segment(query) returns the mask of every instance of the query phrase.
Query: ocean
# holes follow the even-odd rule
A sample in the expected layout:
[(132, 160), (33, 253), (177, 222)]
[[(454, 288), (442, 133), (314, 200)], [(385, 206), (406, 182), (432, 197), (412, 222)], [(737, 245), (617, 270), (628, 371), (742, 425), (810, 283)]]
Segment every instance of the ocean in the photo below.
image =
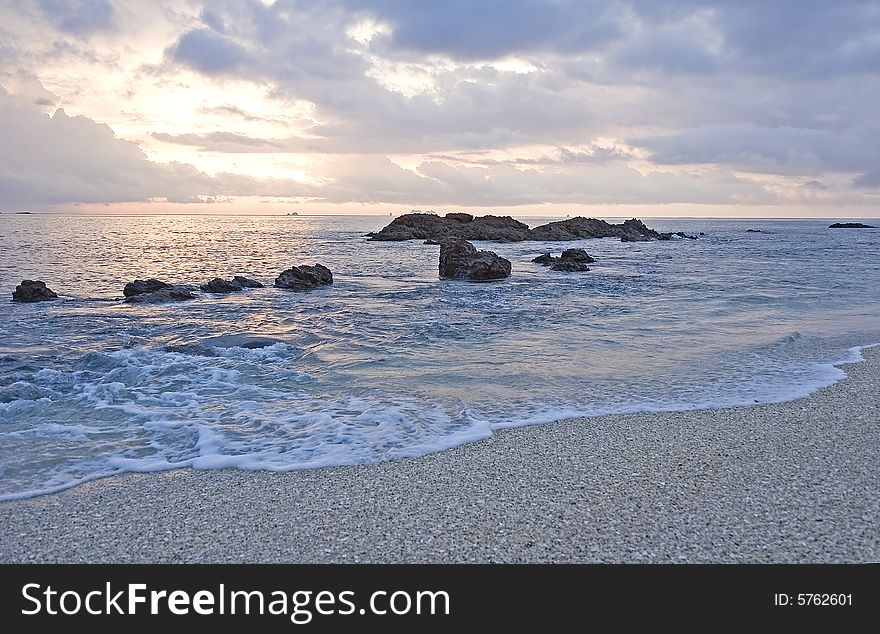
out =
[[(287, 470), (373, 462), (436, 451), (489, 436), (497, 428), (612, 413), (736, 406), (796, 399), (844, 377), (838, 364), (859, 359), (858, 347), (880, 342), (880, 230), (830, 230), (826, 220), (645, 219), (656, 230), (706, 234), (701, 239), (626, 243), (611, 238), (562, 243), (477, 244), (513, 261), (513, 275), (505, 281), (477, 284), (437, 279), (438, 247), (415, 242), (371, 244), (363, 236), (392, 220), (389, 216), (83, 216), (0, 215), (0, 288), (7, 298), (0, 302), (0, 499), (33, 496), (112, 474), (191, 467)], [(238, 274), (259, 279), (267, 288), (170, 304), (125, 304), (120, 301), (125, 282), (146, 276), (191, 285)], [(270, 286), (280, 270), (317, 261), (333, 270), (334, 285), (308, 293), (287, 292)], [(597, 260), (586, 273), (559, 273), (530, 262), (536, 255), (581, 246)], [(11, 303), (11, 291), (24, 278), (44, 280), (62, 298), (37, 304)], [(165, 346), (195, 343), (198, 354), (168, 352)], [(553, 219), (524, 219), (531, 227)]]

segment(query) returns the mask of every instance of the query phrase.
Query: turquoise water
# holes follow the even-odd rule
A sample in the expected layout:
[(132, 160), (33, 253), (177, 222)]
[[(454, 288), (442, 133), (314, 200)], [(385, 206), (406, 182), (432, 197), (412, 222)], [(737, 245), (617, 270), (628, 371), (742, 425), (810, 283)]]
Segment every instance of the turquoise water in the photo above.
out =
[[(389, 217), (218, 217), (202, 216), (84, 217), (4, 215), (0, 217), (0, 289), (8, 294), (22, 278), (41, 279), (62, 296), (60, 301), (29, 305), (0, 301), (0, 498), (13, 498), (55, 490), (108, 474), (192, 466), (282, 470), (377, 461), (435, 451), (491, 434), (493, 429), (578, 415), (694, 408), (790, 400), (832, 383), (844, 375), (834, 364), (858, 358), (852, 347), (880, 342), (880, 230), (828, 230), (829, 221), (648, 220), (651, 228), (707, 234), (697, 241), (623, 243), (609, 238), (568, 243), (479, 244), (513, 261), (512, 278), (487, 285), (438, 280), (438, 247), (409, 243), (368, 243), (362, 234), (382, 227)], [(119, 301), (124, 283), (139, 276), (194, 284), (237, 273), (258, 279), (269, 287), (223, 297), (208, 295), (180, 304), (128, 305)], [(275, 275), (291, 265), (316, 261), (333, 269), (334, 286), (305, 295), (270, 288)], [(529, 262), (536, 254), (581, 246), (597, 259), (589, 273), (559, 273)], [(202, 344), (205, 355), (166, 352), (165, 345)], [(267, 348), (242, 347), (254, 338), (270, 339)], [(533, 226), (549, 219), (525, 219)]]

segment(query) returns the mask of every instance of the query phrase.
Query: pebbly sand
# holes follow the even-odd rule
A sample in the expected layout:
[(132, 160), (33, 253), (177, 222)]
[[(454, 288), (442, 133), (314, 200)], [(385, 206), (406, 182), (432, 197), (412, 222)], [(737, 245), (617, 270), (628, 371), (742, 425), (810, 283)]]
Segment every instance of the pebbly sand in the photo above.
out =
[(52, 495), (0, 504), (0, 562), (875, 562), (880, 558), (880, 347), (862, 351), (867, 362), (844, 366), (849, 378), (806, 398), (784, 404), (660, 414), (617, 415), (500, 431), (490, 439), (423, 457), (379, 464), (286, 473), (184, 470), (107, 478)]

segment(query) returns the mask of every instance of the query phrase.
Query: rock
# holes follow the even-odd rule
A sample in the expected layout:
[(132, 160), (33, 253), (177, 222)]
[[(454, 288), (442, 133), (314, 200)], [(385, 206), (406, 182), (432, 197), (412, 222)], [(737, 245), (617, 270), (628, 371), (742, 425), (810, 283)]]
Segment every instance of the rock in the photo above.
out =
[(551, 270), (571, 272), (579, 272), (591, 270), (585, 265), (595, 261), (584, 249), (578, 248), (571, 248), (563, 251), (560, 257), (553, 256), (549, 253), (544, 254), (531, 260), (544, 266), (550, 266)]
[(152, 292), (146, 292), (128, 296), (125, 301), (129, 303), (163, 303), (181, 301), (192, 299), (196, 297), (192, 292), (193, 287), (186, 285), (167, 285), (163, 288)]
[(474, 220), (474, 216), (472, 214), (461, 212), (455, 212), (453, 213), (449, 213), (444, 216), (447, 220), (449, 220), (461, 223), (468, 223)]
[(246, 288), (262, 288), (263, 286), (260, 282), (241, 276), (236, 276), (229, 280), (225, 280), (221, 278), (215, 278), (204, 284), (200, 287), (203, 292), (217, 294), (235, 292), (240, 291)]
[(43, 281), (36, 280), (23, 280), (15, 289), (12, 294), (12, 301), (29, 303), (47, 301), (57, 299), (58, 295), (46, 286)]
[(479, 251), (470, 243), (464, 240), (458, 240), (445, 243), (440, 247), (439, 274), (442, 279), (452, 279), (472, 281), (487, 281), (507, 278), (511, 273), (511, 262), (490, 251)]
[(320, 264), (316, 264), (312, 266), (306, 265), (295, 266), (282, 272), (275, 280), (274, 287), (299, 292), (312, 290), (320, 286), (332, 284), (333, 280), (332, 273), (328, 268)]
[(591, 256), (589, 256), (585, 250), (580, 248), (573, 248), (562, 251), (561, 260), (579, 263), (591, 263), (595, 261)]
[(173, 286), (154, 278), (145, 280), (137, 279), (126, 284), (123, 290), (124, 295), (128, 298), (143, 294), (155, 292)]
[(452, 213), (442, 217), (433, 214), (411, 213), (394, 218), (391, 223), (369, 238), (373, 241), (398, 241), (416, 239), (440, 242), (446, 239), (487, 240), (509, 242), (527, 239), (530, 227), (510, 217), (484, 216), (475, 218), (469, 214), (459, 213)]
[(649, 237), (638, 233), (632, 232), (627, 232), (620, 235), (621, 242), (636, 242), (649, 241), (652, 239)]
[(674, 235), (683, 238), (694, 240), (698, 239), (697, 236), (687, 234), (683, 232), (679, 231), (680, 232), (675, 232)]
[(749, 229), (746, 230), (747, 233), (768, 233), (762, 230), (749, 228)]
[(848, 222), (846, 223), (835, 223), (830, 225), (829, 228), (845, 228), (849, 229), (858, 228), (878, 228), (874, 226), (861, 223)]
[(191, 356), (197, 356), (212, 357), (217, 356), (213, 349), (204, 345), (196, 343), (189, 343), (187, 344), (171, 344), (164, 346), (164, 351), (168, 352), (181, 354)]
[(586, 263), (582, 262), (568, 260), (560, 260), (552, 265), (550, 269), (555, 271), (572, 272), (585, 272), (590, 270)]
[(492, 215), (477, 217), (464, 213), (450, 213), (442, 217), (432, 213), (418, 213), (414, 212), (397, 217), (379, 232), (368, 234), (372, 241), (398, 241), (415, 239), (438, 242), (449, 239), (480, 240), (506, 242), (529, 240), (552, 241), (569, 241), (589, 238), (620, 237), (624, 235), (641, 236), (647, 239), (659, 239), (661, 234), (647, 227), (639, 219), (631, 219), (619, 224), (610, 224), (603, 220), (579, 217), (547, 223), (531, 229), (526, 225), (508, 216), (502, 217)]

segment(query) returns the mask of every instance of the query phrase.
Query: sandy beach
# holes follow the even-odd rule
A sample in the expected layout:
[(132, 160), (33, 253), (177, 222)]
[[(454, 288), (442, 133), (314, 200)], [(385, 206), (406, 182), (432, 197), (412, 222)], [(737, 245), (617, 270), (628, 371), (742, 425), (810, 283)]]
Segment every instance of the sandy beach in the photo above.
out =
[(0, 560), (7, 562), (865, 562), (880, 561), (880, 347), (862, 351), (866, 362), (843, 366), (849, 378), (798, 401), (741, 408), (654, 414), (617, 415), (500, 431), (488, 440), (427, 456), (372, 465), (280, 473), (221, 470), (186, 470), (105, 478), (56, 494), (0, 504)]

